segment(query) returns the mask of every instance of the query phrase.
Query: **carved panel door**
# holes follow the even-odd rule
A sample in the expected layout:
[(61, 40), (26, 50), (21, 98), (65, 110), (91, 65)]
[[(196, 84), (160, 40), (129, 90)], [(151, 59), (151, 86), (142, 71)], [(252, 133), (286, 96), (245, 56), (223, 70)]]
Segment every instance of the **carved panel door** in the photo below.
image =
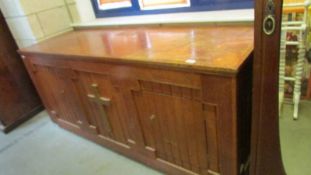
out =
[(85, 114), (81, 100), (79, 96), (80, 92), (76, 85), (77, 80), (75, 74), (72, 70), (68, 69), (58, 68), (52, 68), (47, 66), (43, 66), (35, 65), (34, 72), (35, 82), (39, 88), (40, 94), (43, 98), (44, 102), (50, 113), (52, 118), (58, 122), (66, 125), (70, 127), (76, 127), (84, 129), (87, 129), (87, 125)]
[(217, 148), (215, 111), (207, 105), (201, 103), (201, 91), (198, 89), (192, 89), (190, 88), (151, 82), (141, 81), (142, 90), (139, 92), (135, 92), (134, 96), (142, 127), (146, 145), (154, 149), (156, 153), (157, 159), (165, 163), (174, 164), (187, 170), (184, 171), (191, 171), (200, 174), (215, 174), (219, 173)]
[(96, 134), (100, 137), (106, 141), (111, 142), (118, 145), (123, 147), (127, 147), (129, 137), (129, 131), (128, 127), (129, 123), (126, 118), (123, 114), (125, 111), (124, 101), (122, 97), (122, 93), (120, 93), (118, 88), (114, 87), (112, 83), (111, 78), (109, 75), (95, 73), (83, 72), (78, 72), (79, 80), (79, 86), (83, 95), (81, 96), (87, 111), (89, 117), (88, 121), (94, 130), (92, 134)]

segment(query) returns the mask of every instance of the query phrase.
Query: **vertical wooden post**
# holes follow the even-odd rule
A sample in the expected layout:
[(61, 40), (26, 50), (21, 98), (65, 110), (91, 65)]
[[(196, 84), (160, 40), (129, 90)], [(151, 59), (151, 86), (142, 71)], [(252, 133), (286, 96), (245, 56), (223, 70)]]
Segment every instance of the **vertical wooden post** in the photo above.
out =
[(251, 158), (251, 162), (250, 175), (284, 175), (285, 173), (281, 157), (279, 134), (278, 102), (278, 81), (279, 65), (280, 43), (281, 20), (282, 10), (282, 0), (273, 0), (275, 13), (276, 29), (271, 35), (266, 35), (263, 31), (263, 21), (265, 16), (267, 0), (255, 0), (255, 21), (254, 25), (255, 29), (255, 40), (254, 63), (253, 69), (254, 73), (253, 82), (253, 96), (252, 129)]

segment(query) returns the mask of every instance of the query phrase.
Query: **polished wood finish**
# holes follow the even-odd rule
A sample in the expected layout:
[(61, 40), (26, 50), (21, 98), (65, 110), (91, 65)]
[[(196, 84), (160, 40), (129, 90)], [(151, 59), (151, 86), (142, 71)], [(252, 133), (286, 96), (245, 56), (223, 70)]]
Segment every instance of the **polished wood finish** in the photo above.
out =
[(71, 32), (43, 43), (20, 51), (24, 58), (24, 62), (53, 121), (62, 127), (166, 173), (180, 175), (192, 175), (196, 174), (207, 175), (230, 175), (245, 174), (250, 150), (251, 100), (252, 56), (252, 28), (247, 26), (233, 27), (170, 27), (88, 30)]
[(0, 129), (4, 131), (4, 132), (8, 132), (38, 112), (42, 110), (42, 106), (39, 98), (36, 92), (21, 60), (17, 52), (17, 46), (10, 32), (3, 16), (0, 12), (0, 75)]
[(236, 73), (242, 64), (253, 49), (253, 28), (248, 26), (221, 26), (217, 27), (176, 27), (154, 28), (138, 28), (140, 27), (131, 28), (78, 31), (68, 33), (31, 47), (21, 50), (29, 53), (37, 53), (58, 55), (79, 56), (81, 59), (89, 61), (93, 60), (117, 63), (133, 63), (157, 66), (174, 67), (191, 71), (199, 71), (204, 72), (206, 71), (218, 73)]
[(253, 70), (254, 74), (253, 83), (253, 96), (252, 127), (251, 160), (251, 164), (250, 175), (285, 175), (284, 167), (282, 162), (280, 145), (279, 130), (278, 97), (278, 84), (280, 41), (281, 20), (282, 10), (282, 0), (273, 0), (275, 7), (276, 31), (271, 35), (265, 35), (262, 29), (263, 21), (266, 10), (266, 3), (269, 1), (263, 0), (257, 0), (255, 6), (255, 39), (254, 62)]

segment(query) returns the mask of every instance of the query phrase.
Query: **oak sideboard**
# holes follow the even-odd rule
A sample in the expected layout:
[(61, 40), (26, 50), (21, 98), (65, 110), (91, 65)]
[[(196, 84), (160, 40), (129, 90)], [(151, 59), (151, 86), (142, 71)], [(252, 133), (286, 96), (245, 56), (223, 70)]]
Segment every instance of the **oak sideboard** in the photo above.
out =
[(130, 27), (87, 29), (72, 31), (19, 51), (29, 73), (52, 120), (61, 127), (149, 166), (168, 174), (183, 175), (230, 175), (247, 174), (250, 146), (252, 73), (253, 27), (240, 25), (234, 26), (203, 26), (198, 26)]

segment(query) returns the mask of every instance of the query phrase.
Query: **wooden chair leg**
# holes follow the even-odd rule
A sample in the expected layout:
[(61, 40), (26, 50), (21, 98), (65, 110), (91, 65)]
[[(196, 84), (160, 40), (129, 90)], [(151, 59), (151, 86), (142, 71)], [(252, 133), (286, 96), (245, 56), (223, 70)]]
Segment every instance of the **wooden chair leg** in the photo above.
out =
[(305, 57), (305, 47), (304, 43), (303, 32), (301, 31), (298, 38), (299, 42), (298, 48), (298, 56), (295, 73), (295, 77), (294, 94), (293, 100), (294, 106), (294, 112), (293, 117), (295, 120), (298, 119), (298, 115), (299, 107), (301, 92), (301, 82), (303, 70), (303, 66)]
[(283, 103), (284, 97), (284, 91), (285, 79), (285, 75), (286, 57), (286, 31), (282, 31), (281, 37), (280, 54), (279, 74), (279, 114), (281, 114), (281, 108)]

